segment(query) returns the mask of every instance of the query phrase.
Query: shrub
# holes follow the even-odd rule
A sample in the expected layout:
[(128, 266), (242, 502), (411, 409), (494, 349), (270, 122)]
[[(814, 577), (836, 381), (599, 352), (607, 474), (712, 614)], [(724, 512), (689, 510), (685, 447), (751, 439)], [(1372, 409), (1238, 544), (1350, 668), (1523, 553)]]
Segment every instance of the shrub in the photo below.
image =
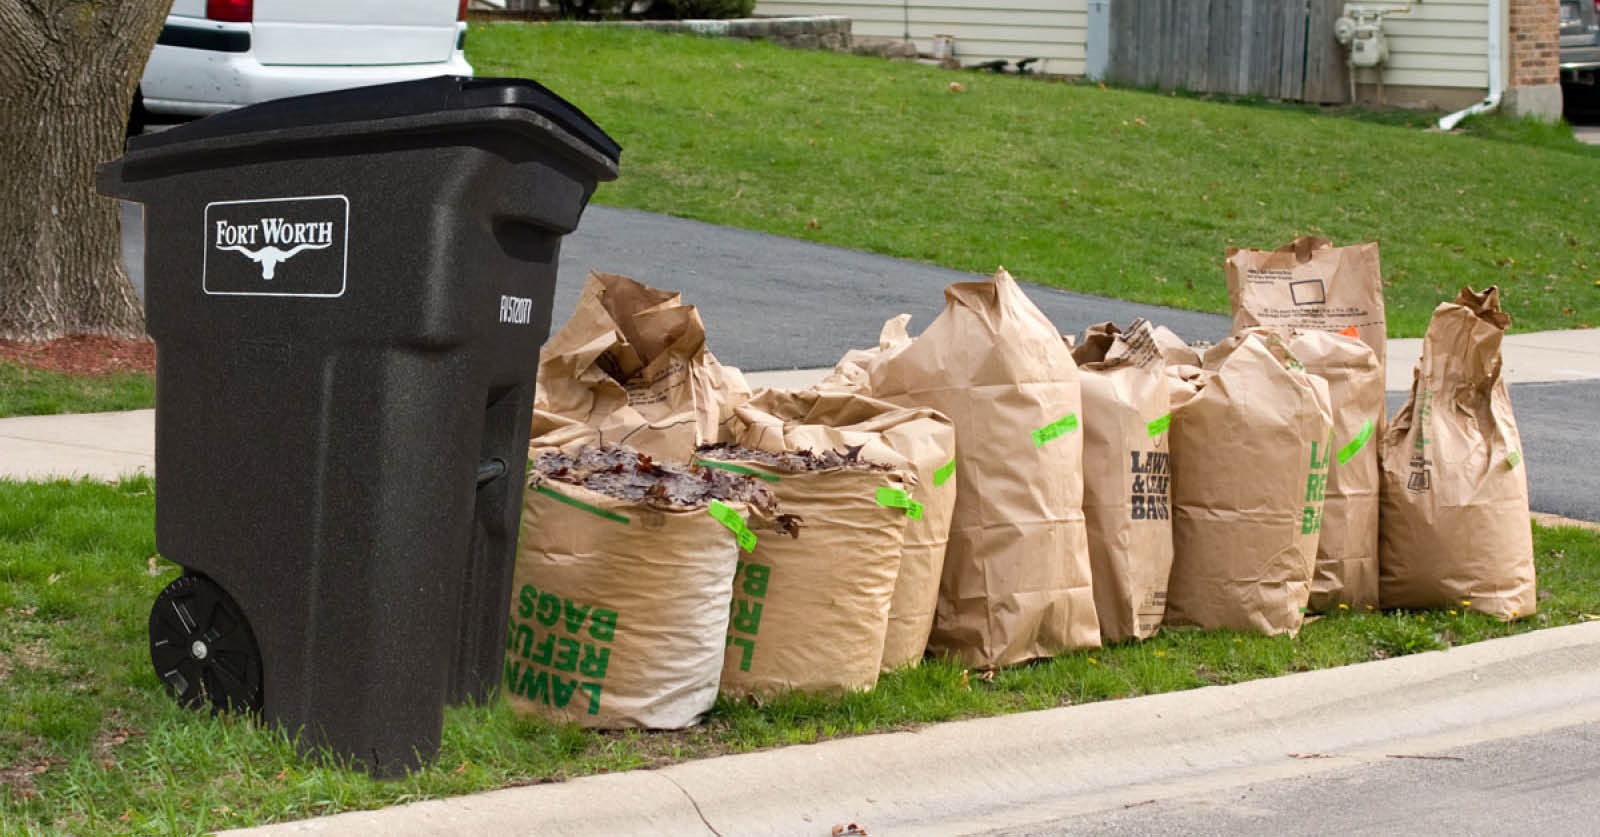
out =
[(665, 13), (661, 16), (671, 19), (720, 19), (748, 17), (753, 11), (755, 0), (658, 0), (653, 4), (652, 12)]

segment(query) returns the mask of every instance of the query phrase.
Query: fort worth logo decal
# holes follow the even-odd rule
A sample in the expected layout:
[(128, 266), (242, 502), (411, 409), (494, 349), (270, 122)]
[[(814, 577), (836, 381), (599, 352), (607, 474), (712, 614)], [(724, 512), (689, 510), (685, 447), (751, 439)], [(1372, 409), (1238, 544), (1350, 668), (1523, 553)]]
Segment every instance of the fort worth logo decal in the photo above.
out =
[(348, 199), (342, 195), (317, 196), (214, 202), (207, 205), (205, 213), (205, 248), (202, 289), (209, 295), (229, 295), (331, 298), (341, 296), (345, 290), (347, 258)]

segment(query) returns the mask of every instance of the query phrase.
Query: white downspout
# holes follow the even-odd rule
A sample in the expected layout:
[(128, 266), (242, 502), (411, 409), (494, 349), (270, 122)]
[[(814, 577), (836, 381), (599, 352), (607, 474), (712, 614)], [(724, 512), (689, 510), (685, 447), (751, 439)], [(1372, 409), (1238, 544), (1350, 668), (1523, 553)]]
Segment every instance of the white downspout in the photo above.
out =
[(1489, 66), (1488, 71), (1489, 83), (1488, 98), (1467, 108), (1445, 116), (1438, 121), (1438, 128), (1443, 131), (1450, 131), (1461, 121), (1468, 116), (1483, 113), (1494, 109), (1500, 104), (1503, 93), (1503, 63), (1502, 12), (1503, 0), (1489, 0), (1488, 53)]

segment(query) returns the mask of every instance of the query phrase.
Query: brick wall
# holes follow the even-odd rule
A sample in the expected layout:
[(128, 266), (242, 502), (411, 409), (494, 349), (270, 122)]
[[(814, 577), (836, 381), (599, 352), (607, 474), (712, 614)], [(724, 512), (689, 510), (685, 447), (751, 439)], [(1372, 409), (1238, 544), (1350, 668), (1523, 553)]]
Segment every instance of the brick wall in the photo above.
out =
[(1509, 32), (1510, 38), (1508, 87), (1520, 87), (1556, 83), (1558, 79), (1559, 49), (1559, 3), (1555, 0), (1509, 0)]

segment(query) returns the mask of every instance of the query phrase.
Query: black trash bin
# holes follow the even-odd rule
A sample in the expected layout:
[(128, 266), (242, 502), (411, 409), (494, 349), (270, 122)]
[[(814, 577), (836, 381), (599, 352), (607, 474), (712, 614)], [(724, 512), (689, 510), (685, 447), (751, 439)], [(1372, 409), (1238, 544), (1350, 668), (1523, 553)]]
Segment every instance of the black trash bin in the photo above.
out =
[(150, 619), (153, 662), (169, 690), (187, 704), (251, 709), (301, 735), (302, 745), (357, 760), (377, 776), (399, 775), (437, 753), (445, 704), (489, 697), (501, 673), (538, 350), (547, 337), (561, 236), (573, 230), (597, 184), (616, 177), (619, 147), (579, 110), (531, 80), (440, 78), (273, 101), (132, 140), (126, 156), (99, 169), (98, 190), (145, 204), (147, 327), (158, 345), (156, 451), (158, 549), (185, 570), (158, 598)]

